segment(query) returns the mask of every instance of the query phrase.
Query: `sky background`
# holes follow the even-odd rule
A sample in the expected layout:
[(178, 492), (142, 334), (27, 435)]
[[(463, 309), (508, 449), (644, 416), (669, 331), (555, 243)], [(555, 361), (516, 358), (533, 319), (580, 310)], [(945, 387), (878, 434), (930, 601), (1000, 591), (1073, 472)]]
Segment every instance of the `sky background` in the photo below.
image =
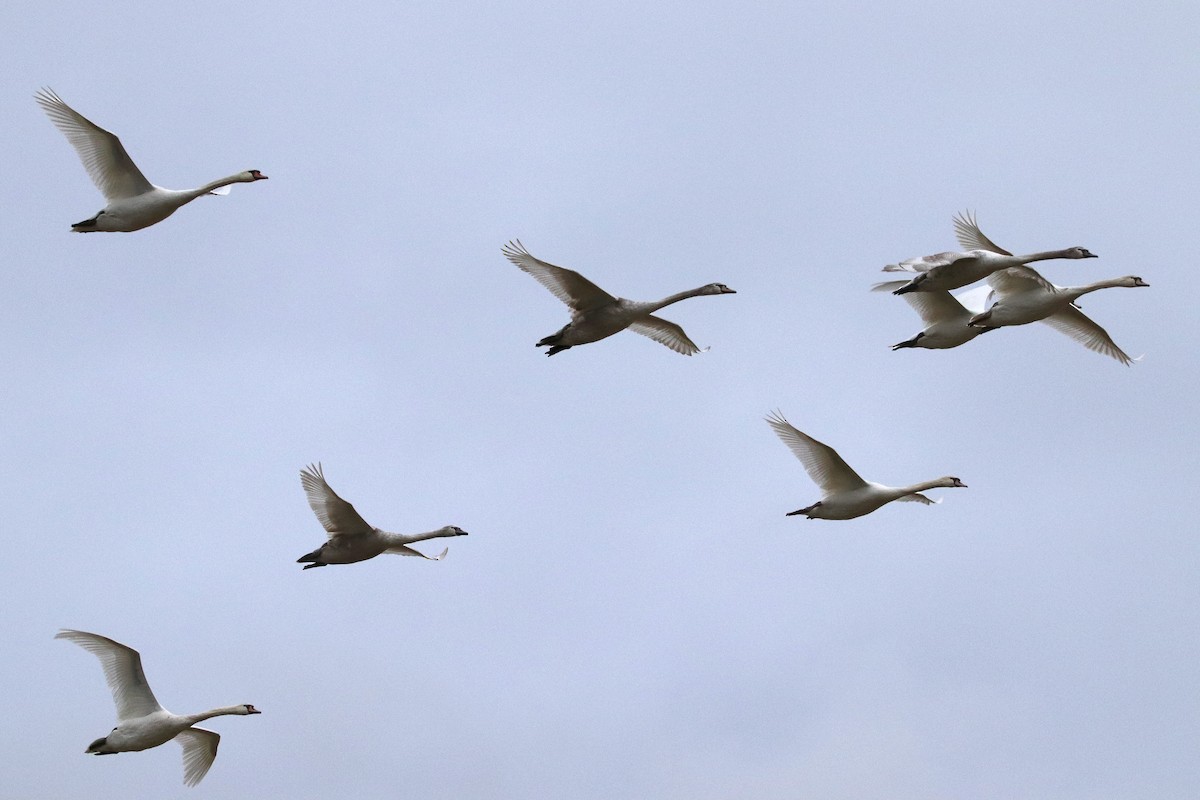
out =
[[(1196, 208), (1200, 6), (1186, 2), (763, 4), (681, 3), (290, 4), (6, 3), (0, 10), (0, 105), (9, 152), (0, 186), (6, 279), (0, 297), (0, 498), (7, 510), (0, 574), (2, 798), (663, 798), (1194, 798), (1200, 785), (1195, 500), (1198, 315), (1177, 297), (1193, 281)], [(1039, 324), (994, 333), (952, 351), (889, 350), (923, 326), (903, 300), (867, 291), (887, 262), (955, 248), (951, 215), (973, 208), (986, 235), (1016, 253), (1084, 245), (1100, 259), (1046, 264), (1045, 275), (1063, 285), (1136, 273), (1153, 288), (1097, 292), (1081, 304), (1139, 363), (1128, 369)], [(177, 745), (103, 760), (82, 754), (116, 719), (96, 658), (52, 636), (61, 626), (99, 632), (138, 649), (158, 700), (180, 714), (247, 701), (263, 716), (206, 722), (223, 736), (220, 756), (199, 788), (185, 789)], [(31, 97), (41, 85), (117, 135), (152, 183), (182, 189), (249, 168), (271, 179), (190, 204), (162, 223), (134, 234), (71, 235), (69, 226), (104, 207), (74, 152)], [(578, 270), (611, 293), (646, 300), (719, 280), (739, 293), (689, 300), (662, 312), (710, 352), (688, 359), (631, 332), (546, 359), (531, 345), (567, 322), (567, 308), (499, 253), (515, 237), (543, 260)], [(849, 523), (784, 517), (820, 493), (761, 418), (775, 407), (871, 479), (897, 486), (951, 473), (970, 488), (933, 491), (943, 505), (894, 504)], [(332, 487), (374, 525), (405, 533), (461, 525), (444, 563), (389, 557), (304, 572), (294, 560), (325, 540), (299, 486), (298, 469), (319, 460)]]

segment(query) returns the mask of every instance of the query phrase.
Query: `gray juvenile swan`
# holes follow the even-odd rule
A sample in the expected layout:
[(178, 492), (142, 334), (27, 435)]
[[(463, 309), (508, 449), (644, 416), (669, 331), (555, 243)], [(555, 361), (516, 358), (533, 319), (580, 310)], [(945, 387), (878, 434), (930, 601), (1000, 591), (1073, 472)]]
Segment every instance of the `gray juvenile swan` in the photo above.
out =
[(793, 427), (779, 412), (775, 411), (765, 418), (780, 439), (802, 463), (806, 471), (823, 493), (822, 500), (786, 515), (803, 515), (810, 519), (848, 520), (868, 514), (893, 501), (915, 501), (927, 504), (936, 503), (919, 492), (934, 488), (966, 488), (959, 478), (949, 476), (904, 487), (892, 487), (864, 480), (831, 448)]
[(950, 251), (912, 259), (885, 266), (884, 272), (914, 272), (920, 273), (892, 292), (898, 294), (919, 291), (936, 291), (957, 289), (983, 279), (997, 270), (1043, 260), (1097, 258), (1095, 254), (1082, 247), (1074, 247), (1061, 250), (1044, 251), (1018, 256), (996, 246), (979, 229), (973, 215), (963, 212), (953, 218), (959, 244), (966, 248), (965, 252)]
[(655, 302), (638, 302), (610, 295), (577, 272), (550, 264), (532, 256), (519, 241), (508, 242), (502, 251), (511, 262), (532, 276), (559, 299), (570, 307), (572, 321), (557, 332), (538, 341), (536, 347), (549, 346), (546, 355), (550, 356), (574, 346), (598, 341), (628, 329), (652, 339), (683, 355), (691, 355), (701, 352), (678, 325), (653, 315), (654, 311), (688, 298), (698, 296), (737, 293), (723, 284), (714, 283), (672, 295)]
[(243, 171), (190, 190), (171, 190), (151, 184), (130, 158), (117, 136), (91, 122), (67, 105), (48, 87), (35, 94), (35, 99), (76, 150), (86, 170), (107, 201), (106, 207), (91, 218), (72, 225), (73, 232), (133, 232), (162, 221), (188, 202), (207, 194), (222, 195), (228, 193), (230, 184), (268, 179), (258, 170)]
[(97, 755), (146, 750), (174, 739), (183, 747), (184, 783), (191, 787), (200, 782), (211, 766), (217, 753), (220, 737), (216, 732), (194, 727), (199, 721), (222, 715), (248, 715), (261, 713), (253, 705), (245, 704), (222, 707), (191, 715), (175, 715), (159, 705), (145, 678), (139, 652), (102, 635), (63, 628), (54, 638), (72, 641), (95, 655), (100, 661), (117, 709), (118, 725), (106, 736), (92, 742), (85, 752)]
[(468, 535), (467, 532), (456, 526), (447, 526), (433, 531), (409, 535), (387, 532), (369, 525), (357, 512), (352, 505), (339, 497), (325, 481), (321, 464), (308, 466), (300, 472), (301, 482), (312, 510), (329, 535), (328, 541), (315, 550), (299, 558), (296, 563), (306, 563), (304, 569), (363, 561), (385, 553), (419, 557), (438, 561), (446, 555), (448, 548), (436, 557), (428, 556), (406, 545), (427, 539)]

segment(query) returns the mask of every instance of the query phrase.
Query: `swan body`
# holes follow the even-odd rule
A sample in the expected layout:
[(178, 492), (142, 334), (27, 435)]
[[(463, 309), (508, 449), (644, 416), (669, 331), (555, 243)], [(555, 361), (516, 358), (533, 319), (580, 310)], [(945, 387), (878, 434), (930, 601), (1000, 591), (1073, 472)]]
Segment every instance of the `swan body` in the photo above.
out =
[(1149, 287), (1139, 276), (1129, 276), (1070, 287), (1057, 287), (1030, 267), (1017, 267), (998, 271), (987, 279), (998, 299), (990, 308), (972, 316), (969, 325), (974, 326), (999, 327), (1021, 325), (1041, 321), (1080, 342), (1090, 349), (1114, 358), (1129, 367), (1134, 360), (1119, 348), (1104, 329), (1089, 318), (1075, 305), (1075, 301), (1085, 294), (1105, 288), (1126, 287)]
[(965, 251), (950, 251), (908, 260), (885, 266), (884, 272), (915, 272), (919, 274), (892, 292), (899, 295), (920, 291), (947, 291), (963, 287), (980, 280), (1001, 269), (1023, 265), (1037, 261), (1053, 259), (1081, 259), (1098, 257), (1085, 248), (1075, 247), (1059, 250), (1044, 251), (1023, 255), (1015, 255), (995, 245), (980, 231), (973, 215), (960, 213), (954, 220), (958, 241)]
[(313, 551), (299, 558), (296, 563), (307, 563), (303, 570), (334, 564), (346, 564), (366, 560), (385, 553), (419, 557), (431, 560), (441, 560), (448, 553), (448, 547), (437, 556), (427, 556), (407, 545), (420, 541), (436, 538), (469, 535), (457, 526), (447, 526), (429, 532), (407, 535), (387, 532), (369, 525), (357, 512), (352, 505), (338, 496), (325, 480), (321, 465), (310, 465), (301, 471), (300, 476), (310, 507), (328, 533), (328, 541)]
[(221, 715), (247, 715), (260, 713), (253, 705), (243, 704), (217, 708), (202, 713), (187, 715), (173, 714), (159, 705), (146, 680), (139, 652), (106, 637), (83, 631), (63, 629), (54, 638), (73, 642), (97, 656), (100, 661), (117, 708), (118, 724), (108, 735), (92, 742), (86, 750), (88, 754), (102, 755), (146, 750), (174, 739), (183, 747), (185, 785), (193, 786), (200, 782), (211, 766), (216, 756), (220, 737), (217, 733), (193, 726), (204, 720)]
[[(912, 338), (893, 345), (892, 350), (907, 348), (948, 349), (959, 346), (994, 328), (988, 325), (972, 326), (968, 323), (973, 316), (984, 311), (983, 302), (991, 291), (987, 286), (954, 295), (947, 291), (922, 291), (906, 293), (902, 296), (920, 316), (927, 327)], [(893, 291), (906, 283), (905, 281), (892, 281), (878, 284), (873, 288), (877, 291)]]
[(173, 190), (150, 184), (126, 152), (118, 137), (88, 120), (70, 107), (50, 89), (44, 88), (35, 94), (35, 99), (76, 150), (91, 178), (104, 195), (108, 204), (93, 217), (72, 225), (74, 232), (133, 232), (162, 221), (188, 202), (206, 194), (227, 195), (230, 184), (268, 179), (258, 170), (243, 171), (190, 190)]
[(801, 462), (810, 477), (822, 491), (822, 499), (814, 504), (787, 514), (787, 516), (803, 515), (810, 519), (848, 520), (865, 515), (892, 501), (914, 501), (930, 505), (936, 502), (920, 493), (931, 488), (965, 488), (965, 484), (955, 477), (949, 476), (904, 487), (893, 487), (864, 480), (831, 448), (795, 428), (777, 411), (765, 418), (777, 435)]
[(737, 293), (723, 284), (713, 283), (651, 302), (642, 302), (616, 297), (604, 291), (577, 272), (550, 264), (532, 256), (519, 241), (515, 239), (501, 250), (512, 263), (532, 276), (571, 309), (571, 322), (555, 333), (538, 341), (536, 347), (546, 346), (550, 356), (574, 346), (598, 341), (628, 329), (654, 340), (681, 354), (690, 356), (701, 351), (677, 324), (655, 316), (652, 312), (685, 299), (696, 296)]

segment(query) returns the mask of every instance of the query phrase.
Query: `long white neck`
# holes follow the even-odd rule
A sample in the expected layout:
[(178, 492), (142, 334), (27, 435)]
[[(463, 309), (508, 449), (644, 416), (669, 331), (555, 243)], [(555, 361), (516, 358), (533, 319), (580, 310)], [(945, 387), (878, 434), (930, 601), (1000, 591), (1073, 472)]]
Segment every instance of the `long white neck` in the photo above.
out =
[(210, 718), (223, 715), (246, 715), (246, 708), (243, 704), (234, 706), (222, 707), (195, 714), (187, 715), (183, 715), (192, 725)]
[(388, 543), (389, 547), (409, 544), (434, 538), (451, 537), (456, 535), (453, 531), (446, 528), (442, 528), (436, 530), (422, 533), (412, 534), (401, 534), (381, 531), (382, 538)]
[(1071, 253), (1070, 249), (1060, 250), (1045, 251), (1024, 255), (1014, 257), (1017, 262), (1023, 264), (1044, 260), (1070, 257)]
[(242, 182), (253, 182), (254, 178), (247, 172), (241, 172), (208, 183), (196, 189), (186, 192), (194, 197), (199, 197), (231, 184)]
[(1065, 287), (1059, 290), (1060, 294), (1068, 297), (1072, 301), (1085, 294), (1101, 289), (1128, 286), (1127, 279), (1122, 278), (1099, 281), (1079, 286)]
[(646, 313), (651, 313), (667, 306), (688, 298), (705, 294), (708, 285), (670, 295), (660, 300), (642, 304)]
[(935, 479), (904, 487), (899, 487), (895, 490), (898, 497), (922, 492), (934, 488), (942, 488), (946, 485), (942, 479)]

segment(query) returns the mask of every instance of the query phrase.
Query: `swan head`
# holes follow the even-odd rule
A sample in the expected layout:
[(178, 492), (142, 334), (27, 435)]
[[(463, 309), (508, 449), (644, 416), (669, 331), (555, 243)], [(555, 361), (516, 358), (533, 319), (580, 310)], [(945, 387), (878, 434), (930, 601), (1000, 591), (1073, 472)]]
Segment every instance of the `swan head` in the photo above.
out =
[(442, 528), (441, 532), (443, 536), (458, 536), (469, 535), (466, 531), (457, 526), (449, 525)]
[(1117, 280), (1119, 280), (1121, 286), (1130, 287), (1147, 287), (1150, 285), (1137, 276), (1126, 276)]
[(1082, 247), (1073, 247), (1063, 251), (1063, 258), (1072, 259), (1097, 258), (1099, 257), (1097, 255)]
[(258, 170), (248, 170), (239, 176), (243, 182), (250, 182), (268, 179), (268, 176), (264, 175)]
[(962, 482), (958, 477), (946, 476), (938, 480), (939, 485), (944, 488), (967, 488), (966, 484)]
[(262, 713), (250, 704), (243, 704), (237, 708), (241, 709), (235, 713), (243, 715), (259, 714)]
[(725, 294), (736, 293), (736, 291), (721, 283), (712, 283), (702, 287), (702, 294)]

